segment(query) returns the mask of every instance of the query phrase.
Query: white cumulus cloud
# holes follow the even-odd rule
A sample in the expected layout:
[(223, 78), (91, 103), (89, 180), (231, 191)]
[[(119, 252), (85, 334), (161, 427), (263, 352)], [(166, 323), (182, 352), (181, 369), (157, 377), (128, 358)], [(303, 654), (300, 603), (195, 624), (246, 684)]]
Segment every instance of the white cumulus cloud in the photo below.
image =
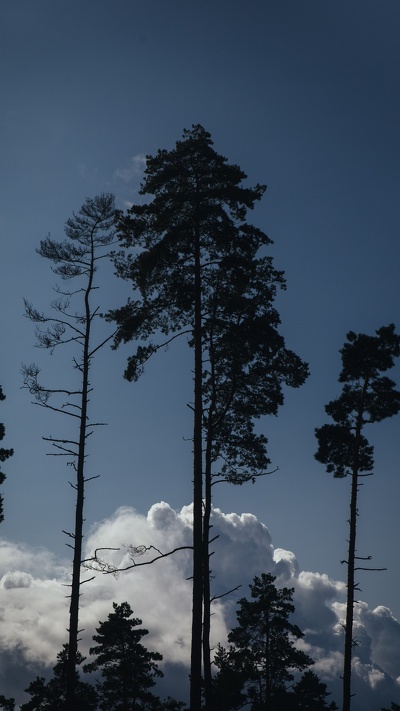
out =
[[(94, 524), (85, 539), (85, 557), (89, 559), (95, 551), (112, 566), (128, 569), (115, 575), (85, 571), (84, 578), (96, 577), (82, 586), (80, 621), (82, 632), (81, 652), (87, 655), (96, 626), (112, 611), (112, 602), (128, 601), (149, 632), (145, 642), (148, 648), (162, 653), (168, 673), (180, 675), (175, 688), (187, 684), (190, 654), (191, 598), (191, 536), (192, 506), (186, 506), (175, 512), (165, 501), (152, 506), (146, 516), (129, 507), (121, 507), (110, 518)], [(226, 644), (228, 631), (236, 622), (236, 600), (249, 594), (248, 586), (256, 575), (268, 571), (277, 577), (276, 585), (294, 587), (295, 621), (306, 634), (301, 645), (315, 661), (314, 670), (326, 682), (336, 701), (340, 704), (343, 657), (343, 622), (346, 589), (343, 582), (333, 580), (323, 573), (300, 570), (294, 552), (274, 547), (269, 529), (252, 514), (225, 513), (215, 508), (212, 515), (213, 553), (211, 557), (214, 595), (223, 595), (213, 603), (212, 644)], [(4, 541), (0, 545), (0, 647), (3, 651), (2, 664), (5, 669), (17, 653), (20, 663), (32, 667), (41, 663), (51, 667), (67, 635), (68, 617), (68, 585), (70, 581), (70, 562), (57, 560), (45, 549), (32, 550), (28, 547)], [(359, 642), (354, 654), (354, 688), (353, 711), (374, 711), (392, 700), (399, 701), (400, 655), (400, 625), (388, 608), (381, 606), (371, 610), (364, 601), (355, 606), (355, 634)], [(175, 554), (151, 564), (133, 566), (132, 553), (137, 564), (176, 548), (181, 548)], [(4, 674), (2, 693), (6, 693), (7, 674)], [(238, 587), (230, 596), (224, 594)]]

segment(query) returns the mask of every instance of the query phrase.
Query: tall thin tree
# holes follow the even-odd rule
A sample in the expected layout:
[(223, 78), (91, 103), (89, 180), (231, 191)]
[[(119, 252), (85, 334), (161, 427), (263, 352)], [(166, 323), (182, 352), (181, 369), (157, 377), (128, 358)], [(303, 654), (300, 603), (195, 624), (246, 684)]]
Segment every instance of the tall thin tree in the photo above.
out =
[(142, 372), (146, 360), (167, 342), (186, 334), (194, 355), (193, 438), (193, 594), (190, 711), (200, 711), (202, 679), (202, 628), (204, 632), (203, 652), (205, 663), (207, 711), (212, 707), (207, 692), (210, 686), (209, 631), (209, 542), (212, 477), (242, 483), (267, 470), (266, 438), (254, 431), (254, 420), (262, 415), (275, 414), (283, 399), (282, 384), (298, 387), (307, 376), (307, 366), (292, 352), (286, 349), (283, 338), (278, 333), (279, 317), (272, 305), (277, 291), (285, 286), (283, 273), (273, 268), (271, 257), (259, 254), (272, 242), (263, 232), (246, 221), (247, 213), (263, 195), (265, 186), (248, 188), (243, 185), (246, 175), (214, 150), (210, 134), (200, 124), (185, 132), (172, 151), (161, 150), (153, 157), (149, 156), (140, 194), (152, 197), (151, 201), (131, 207), (127, 215), (120, 215), (119, 234), (123, 251), (116, 255), (115, 262), (119, 276), (131, 280), (141, 299), (131, 299), (125, 306), (110, 313), (109, 317), (117, 322), (118, 330), (115, 345), (135, 339), (141, 343), (129, 360), (125, 376), (134, 381)]
[[(69, 630), (66, 699), (66, 711), (75, 711), (74, 703), (78, 641), (79, 600), (80, 596), (85, 487), (88, 479), (85, 475), (87, 441), (97, 423), (90, 420), (88, 410), (91, 387), (89, 378), (92, 361), (96, 352), (112, 338), (113, 334), (105, 336), (94, 344), (92, 331), (94, 322), (99, 315), (99, 307), (92, 305), (93, 291), (98, 288), (94, 282), (99, 261), (107, 257), (109, 247), (114, 238), (114, 197), (110, 194), (103, 194), (87, 200), (76, 214), (66, 222), (65, 231), (67, 239), (62, 242), (55, 242), (49, 237), (42, 241), (38, 253), (53, 263), (52, 270), (63, 280), (79, 279), (79, 285), (73, 291), (56, 288), (58, 298), (51, 304), (55, 315), (45, 316), (25, 300), (26, 317), (38, 324), (36, 332), (38, 346), (54, 351), (61, 344), (71, 344), (76, 346), (78, 354), (73, 354), (73, 366), (79, 373), (79, 384), (74, 388), (50, 388), (42, 385), (38, 379), (40, 369), (34, 364), (23, 367), (24, 384), (34, 396), (38, 405), (68, 416), (76, 421), (78, 432), (76, 439), (45, 437), (54, 447), (56, 456), (65, 456), (70, 459), (76, 474), (76, 480), (72, 485), (76, 491), (75, 523), (73, 532), (67, 534), (72, 541), (73, 559)], [(71, 302), (81, 297), (81, 309), (76, 311)], [(53, 404), (55, 397), (58, 404)]]
[(327, 404), (325, 408), (326, 412), (333, 420), (335, 424), (326, 424), (315, 430), (319, 446), (315, 456), (318, 461), (326, 465), (327, 472), (333, 474), (336, 479), (351, 475), (351, 488), (348, 551), (347, 564), (347, 597), (345, 631), (342, 711), (350, 711), (351, 701), (351, 667), (354, 642), (353, 636), (353, 628), (355, 593), (357, 586), (355, 575), (356, 570), (375, 570), (356, 563), (371, 558), (356, 556), (356, 534), (358, 511), (358, 494), (361, 477), (369, 476), (374, 468), (373, 448), (363, 433), (366, 425), (379, 422), (400, 412), (400, 392), (396, 390), (394, 381), (381, 374), (394, 367), (395, 359), (400, 356), (400, 336), (396, 334), (394, 324), (377, 329), (375, 337), (350, 331), (347, 335), (347, 341), (341, 350), (342, 368), (338, 381), (344, 384), (341, 395)]

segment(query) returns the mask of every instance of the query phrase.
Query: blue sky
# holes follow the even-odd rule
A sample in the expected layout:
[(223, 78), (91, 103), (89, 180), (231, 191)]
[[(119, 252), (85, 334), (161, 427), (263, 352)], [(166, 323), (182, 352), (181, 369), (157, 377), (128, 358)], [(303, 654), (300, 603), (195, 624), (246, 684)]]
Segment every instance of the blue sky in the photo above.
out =
[[(73, 502), (64, 463), (46, 456), (47, 447), (40, 437), (61, 431), (64, 423), (30, 404), (29, 395), (21, 387), (20, 363), (38, 362), (45, 378), (69, 377), (70, 354), (50, 356), (34, 348), (33, 326), (23, 317), (23, 296), (45, 310), (52, 299), (53, 274), (34, 250), (49, 231), (54, 239), (63, 239), (63, 223), (87, 198), (105, 191), (115, 192), (118, 207), (137, 201), (143, 155), (174, 146), (183, 129), (200, 122), (212, 134), (216, 150), (241, 166), (251, 183), (267, 183), (268, 191), (251, 218), (275, 241), (271, 251), (277, 268), (285, 270), (288, 288), (277, 301), (287, 345), (310, 363), (311, 378), (300, 390), (289, 392), (278, 418), (262, 421), (272, 463), (280, 472), (245, 488), (220, 487), (214, 503), (225, 512), (250, 512), (269, 527), (275, 546), (294, 552), (301, 568), (343, 580), (346, 548), (349, 482), (333, 480), (314, 459), (314, 429), (325, 421), (324, 404), (338, 394), (339, 352), (348, 330), (372, 333), (383, 324), (398, 323), (399, 279), (400, 98), (399, 3), (395, 0), (330, 1), (310, 0), (241, 1), (127, 0), (69, 0), (2, 0), (0, 11), (1, 175), (0, 203), (2, 330), (0, 381), (7, 396), (0, 417), (7, 427), (6, 446), (14, 446), (15, 457), (6, 464), (5, 517), (0, 534), (13, 544), (42, 546), (57, 557), (68, 554), (61, 530), (72, 526)], [(100, 353), (93, 372), (95, 416), (110, 423), (94, 436), (89, 467), (102, 477), (91, 484), (87, 496), (87, 527), (112, 516), (119, 505), (133, 506), (141, 515), (160, 500), (179, 510), (191, 501), (190, 411), (185, 404), (191, 399), (191, 355), (183, 343), (156, 358), (137, 385), (121, 378), (129, 347)], [(362, 575), (362, 597), (372, 608), (384, 604), (400, 620), (398, 547), (399, 453), (398, 420), (371, 429), (375, 450), (376, 476), (367, 480), (360, 497), (359, 550), (388, 572)], [(117, 281), (106, 267), (98, 297), (104, 308), (122, 304), (129, 294), (128, 285)], [(400, 366), (392, 375), (400, 382)]]

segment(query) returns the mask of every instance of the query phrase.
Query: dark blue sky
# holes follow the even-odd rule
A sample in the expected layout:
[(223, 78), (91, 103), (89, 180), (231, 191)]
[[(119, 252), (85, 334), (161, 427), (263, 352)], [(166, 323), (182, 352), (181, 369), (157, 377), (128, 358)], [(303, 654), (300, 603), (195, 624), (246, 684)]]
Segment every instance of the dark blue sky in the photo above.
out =
[[(62, 239), (64, 221), (89, 197), (104, 191), (115, 192), (119, 208), (137, 200), (142, 155), (173, 146), (184, 128), (200, 122), (213, 136), (216, 150), (241, 166), (252, 183), (267, 183), (268, 191), (252, 218), (272, 238), (275, 266), (286, 273), (288, 288), (277, 300), (287, 344), (310, 363), (311, 378), (301, 390), (289, 393), (279, 418), (261, 424), (270, 441), (270, 457), (281, 472), (244, 489), (221, 488), (215, 502), (223, 511), (252, 512), (271, 529), (275, 545), (295, 551), (302, 569), (320, 571), (342, 580), (345, 572), (339, 562), (345, 555), (348, 482), (332, 480), (314, 460), (314, 428), (325, 420), (323, 405), (338, 393), (339, 353), (348, 329), (372, 333), (382, 325), (398, 321), (399, 298), (400, 78), (400, 6), (397, 0), (345, 0), (205, 1), (197, 3), (180, 0), (69, 0), (2, 0), (0, 9), (1, 189), (0, 202), (2, 329), (0, 380), (7, 395), (0, 419), (7, 424), (7, 444), (15, 447), (15, 457), (7, 465), (6, 516), (1, 533), (11, 539), (46, 546), (58, 553), (65, 551), (60, 529), (68, 527), (73, 505), (62, 464), (48, 458), (41, 438), (63, 425), (29, 404), (29, 395), (21, 389), (20, 362), (37, 361), (49, 377), (58, 377), (61, 361), (35, 350), (32, 325), (23, 318), (23, 295), (45, 310), (52, 297), (53, 276), (34, 250), (49, 231), (54, 239)], [(165, 500), (178, 509), (191, 500), (190, 451), (190, 413), (185, 403), (191, 399), (190, 354), (177, 346), (153, 363), (137, 386), (121, 380), (128, 349), (100, 355), (94, 374), (96, 416), (110, 423), (94, 441), (90, 465), (101, 477), (86, 500), (88, 525), (109, 515), (120, 505), (128, 503), (144, 514), (155, 501)], [(371, 605), (386, 604), (400, 617), (398, 553), (398, 421), (377, 425), (370, 438), (376, 445), (376, 475), (362, 488), (360, 504), (359, 547), (388, 572), (366, 576), (362, 582), (363, 596)], [(128, 288), (106, 273), (100, 299), (107, 306), (119, 305), (128, 297)]]

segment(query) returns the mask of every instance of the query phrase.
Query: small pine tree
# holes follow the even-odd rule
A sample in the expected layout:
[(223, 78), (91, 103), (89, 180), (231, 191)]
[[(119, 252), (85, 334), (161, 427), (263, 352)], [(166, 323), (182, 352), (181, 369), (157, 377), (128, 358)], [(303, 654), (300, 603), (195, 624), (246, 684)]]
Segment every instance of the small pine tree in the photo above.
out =
[(278, 696), (285, 694), (287, 683), (294, 680), (294, 671), (300, 671), (313, 664), (313, 660), (295, 645), (295, 641), (304, 636), (298, 626), (290, 622), (290, 616), (294, 613), (293, 596), (294, 588), (277, 589), (274, 584), (276, 578), (270, 574), (261, 574), (250, 586), (252, 601), (242, 598), (239, 602), (239, 609), (237, 613), (238, 626), (232, 630), (228, 636), (230, 647), (227, 651), (220, 647), (214, 661), (219, 671), (214, 683), (215, 691), (215, 699), (222, 699), (227, 692), (230, 696), (229, 711), (240, 708), (246, 703), (251, 704), (252, 711), (270, 708), (271, 703), (275, 703)]
[(91, 672), (100, 671), (102, 679), (97, 686), (99, 697), (99, 708), (103, 711), (129, 711), (133, 709), (146, 709), (157, 701), (150, 690), (155, 684), (156, 677), (164, 676), (155, 663), (162, 660), (162, 655), (156, 652), (149, 652), (141, 643), (141, 639), (148, 634), (148, 630), (137, 627), (143, 623), (139, 618), (132, 618), (133, 611), (127, 601), (119, 605), (113, 602), (114, 612), (109, 614), (107, 620), (101, 623), (92, 639), (98, 644), (90, 650), (90, 654), (95, 656), (95, 660), (84, 667), (85, 671)]
[(326, 709), (328, 711), (335, 711), (339, 708), (334, 701), (328, 705), (326, 699), (330, 694), (327, 690), (327, 685), (321, 681), (315, 673), (310, 670), (307, 670), (293, 688), (293, 708), (297, 711), (322, 711)]
[[(66, 643), (57, 656), (57, 662), (53, 669), (53, 677), (47, 684), (44, 677), (36, 677), (25, 690), (32, 698), (20, 707), (20, 711), (65, 711), (66, 705), (67, 676), (68, 670), (68, 646)], [(80, 680), (79, 672), (75, 671), (75, 707), (76, 711), (97, 711), (97, 693), (93, 686)], [(85, 659), (78, 651), (77, 658), (77, 664), (79, 665), (83, 663)]]

